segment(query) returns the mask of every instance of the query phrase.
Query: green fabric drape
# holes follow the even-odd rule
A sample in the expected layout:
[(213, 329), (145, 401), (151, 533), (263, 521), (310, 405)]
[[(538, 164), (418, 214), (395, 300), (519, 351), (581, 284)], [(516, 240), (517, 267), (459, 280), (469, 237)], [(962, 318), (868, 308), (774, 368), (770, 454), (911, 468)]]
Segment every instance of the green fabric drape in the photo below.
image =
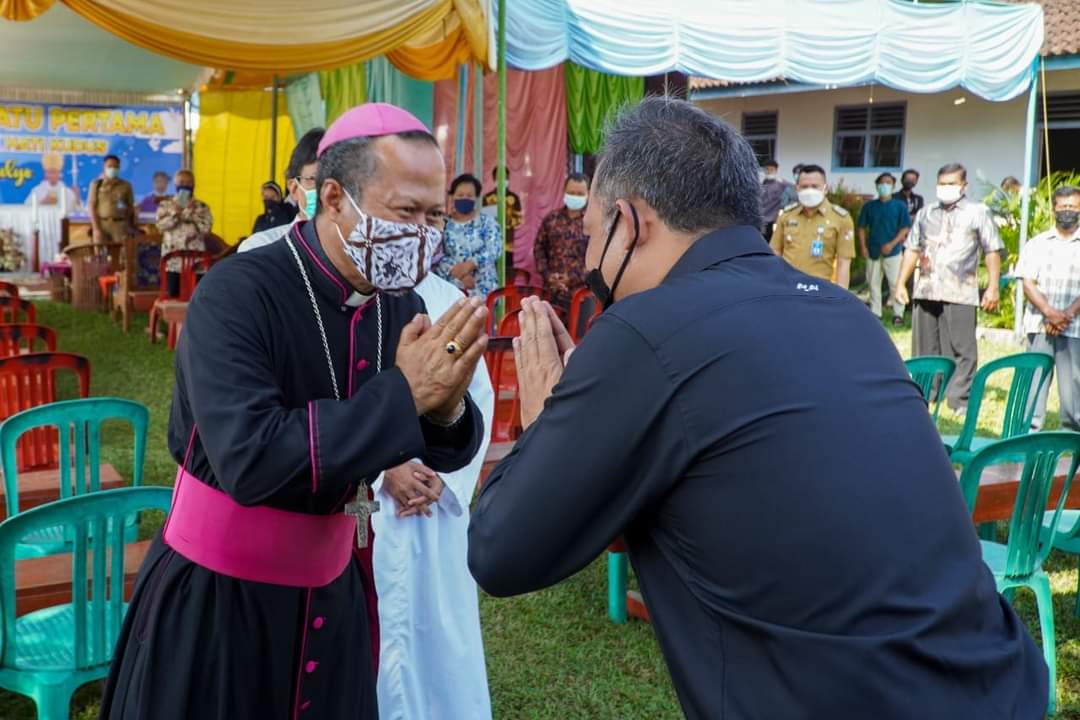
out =
[(326, 115), (324, 103), (321, 94), (320, 79), (317, 73), (309, 73), (293, 80), (285, 88), (285, 92), (288, 108), (294, 131), (297, 140), (314, 127), (326, 127)]
[(367, 81), (367, 99), (371, 102), (381, 102), (394, 104), (409, 111), (428, 127), (432, 127), (434, 108), (434, 91), (432, 83), (408, 77), (391, 64), (385, 57), (381, 56), (367, 62), (365, 66)]
[(611, 113), (624, 105), (638, 103), (644, 96), (645, 78), (608, 75), (587, 69), (571, 62), (565, 62), (566, 96), (569, 142), (571, 153), (596, 155), (602, 143), (604, 124)]
[(365, 102), (367, 97), (365, 63), (360, 63), (328, 71), (319, 71), (319, 77), (322, 96), (325, 103), (325, 121), (327, 126), (332, 123), (347, 110)]

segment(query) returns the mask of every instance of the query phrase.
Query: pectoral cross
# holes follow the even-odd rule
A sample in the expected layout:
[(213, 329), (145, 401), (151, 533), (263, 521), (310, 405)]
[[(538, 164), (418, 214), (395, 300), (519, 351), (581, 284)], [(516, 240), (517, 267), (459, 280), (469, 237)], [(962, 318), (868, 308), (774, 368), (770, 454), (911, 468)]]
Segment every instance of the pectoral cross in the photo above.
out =
[(366, 548), (368, 544), (368, 522), (371, 515), (381, 509), (378, 501), (368, 499), (368, 487), (367, 483), (361, 483), (358, 488), (356, 499), (346, 504), (344, 508), (345, 514), (357, 518), (357, 544), (360, 549)]

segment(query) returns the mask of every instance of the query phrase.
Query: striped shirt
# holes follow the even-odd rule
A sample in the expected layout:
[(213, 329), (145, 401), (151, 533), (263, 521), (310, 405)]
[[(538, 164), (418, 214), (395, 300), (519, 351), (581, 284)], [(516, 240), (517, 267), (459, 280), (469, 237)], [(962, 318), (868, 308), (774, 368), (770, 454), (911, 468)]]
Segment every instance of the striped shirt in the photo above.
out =
[[(1080, 296), (1080, 228), (1067, 237), (1063, 237), (1053, 228), (1029, 240), (1022, 249), (1015, 271), (1017, 277), (1034, 281), (1038, 289), (1046, 298), (1049, 305), (1057, 310), (1064, 310)], [(1024, 315), (1024, 332), (1037, 334), (1044, 332), (1045, 318), (1031, 303), (1027, 303)], [(1063, 334), (1068, 337), (1080, 337), (1080, 318), (1072, 322)]]

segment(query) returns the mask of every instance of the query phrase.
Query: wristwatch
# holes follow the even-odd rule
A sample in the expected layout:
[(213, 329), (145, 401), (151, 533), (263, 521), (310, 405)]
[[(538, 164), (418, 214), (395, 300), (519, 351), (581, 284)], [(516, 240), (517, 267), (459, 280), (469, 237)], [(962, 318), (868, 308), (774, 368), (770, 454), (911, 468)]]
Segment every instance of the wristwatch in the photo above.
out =
[(450, 428), (456, 426), (462, 419), (465, 416), (467, 407), (465, 400), (462, 397), (450, 420), (437, 419), (429, 414), (425, 414), (425, 418), (434, 425), (444, 428)]

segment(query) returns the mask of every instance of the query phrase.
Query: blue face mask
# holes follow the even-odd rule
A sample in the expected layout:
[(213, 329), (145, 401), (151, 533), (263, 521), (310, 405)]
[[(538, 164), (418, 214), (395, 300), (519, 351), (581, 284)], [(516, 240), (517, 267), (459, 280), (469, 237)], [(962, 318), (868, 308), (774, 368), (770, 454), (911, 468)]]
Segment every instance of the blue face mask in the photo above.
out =
[(476, 204), (475, 198), (458, 198), (454, 200), (454, 207), (457, 212), (463, 215), (471, 214), (474, 211)]
[(884, 198), (890, 197), (893, 193), (893, 185), (886, 183), (881, 183), (876, 186), (879, 197)]
[(303, 210), (307, 219), (314, 219), (317, 207), (317, 200), (318, 198), (316, 189), (305, 189), (305, 205)]

